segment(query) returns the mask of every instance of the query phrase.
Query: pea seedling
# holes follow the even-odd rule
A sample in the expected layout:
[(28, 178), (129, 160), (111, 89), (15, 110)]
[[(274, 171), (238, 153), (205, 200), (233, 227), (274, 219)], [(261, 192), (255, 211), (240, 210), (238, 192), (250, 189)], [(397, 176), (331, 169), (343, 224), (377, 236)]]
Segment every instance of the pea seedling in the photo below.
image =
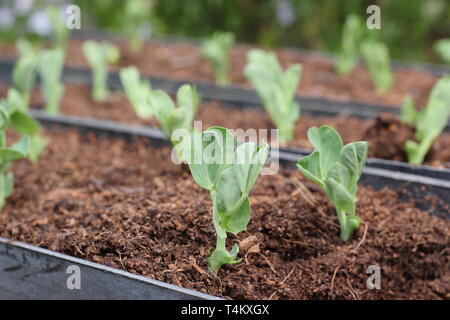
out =
[(13, 68), (12, 77), (13, 83), (23, 97), (26, 105), (28, 106), (29, 101), (31, 93), (35, 85), (36, 81), (36, 70), (38, 63), (39, 59), (39, 55), (37, 51), (29, 41), (25, 39), (19, 39), (16, 45), (19, 57)]
[(237, 234), (245, 230), (250, 220), (251, 210), (248, 196), (254, 185), (267, 158), (269, 147), (266, 143), (258, 147), (255, 143), (247, 142), (236, 147), (236, 139), (227, 128), (219, 127), (211, 127), (202, 132), (191, 132), (191, 139), (183, 139), (184, 153), (192, 175), (196, 183), (210, 192), (212, 203), (212, 209), (213, 223), (217, 234), (216, 247), (208, 259), (208, 266), (211, 273), (217, 274), (222, 265), (238, 263), (241, 261), (237, 256), (239, 249), (236, 243), (229, 252), (226, 248), (227, 233)]
[(343, 241), (348, 241), (352, 233), (359, 228), (361, 220), (356, 215), (356, 211), (355, 207), (357, 200), (356, 196), (358, 188), (358, 183), (367, 158), (368, 146), (367, 142), (363, 141), (351, 143), (344, 146), (341, 138), (335, 129), (329, 126), (323, 126), (319, 128), (315, 127), (308, 129), (308, 137), (314, 148), (314, 152), (298, 161), (297, 165), (301, 173), (309, 180), (317, 184), (325, 193), (336, 209), (341, 231), (340, 235)]
[(28, 109), (23, 97), (16, 88), (10, 88), (7, 95), (7, 99), (0, 101), (0, 107), (2, 111), (3, 121), (5, 128), (9, 125), (22, 136), (27, 136), (29, 141), (28, 144), (29, 145), (27, 155), (32, 162), (37, 162), (42, 151), (46, 146), (48, 142), (45, 138), (41, 137), (39, 132), (40, 126), (28, 113)]
[(53, 44), (53, 48), (58, 48), (65, 49), (70, 30), (66, 25), (62, 15), (58, 6), (54, 5), (49, 5), (46, 10), (52, 27), (52, 36), (51, 36)]
[(300, 64), (291, 65), (284, 73), (276, 57), (273, 53), (269, 53), (256, 49), (249, 51), (247, 58), (248, 63), (244, 71), (247, 78), (250, 81), (260, 97), (266, 110), (272, 121), (280, 131), (280, 142), (286, 142), (292, 140), (295, 124), (300, 115), (300, 108), (294, 97), (299, 84), (302, 67)]
[(30, 138), (26, 135), (22, 136), (18, 142), (9, 147), (6, 146), (6, 133), (5, 131), (9, 124), (10, 120), (10, 115), (3, 103), (0, 103), (0, 210), (4, 207), (6, 199), (12, 194), (13, 188), (13, 173), (8, 170), (12, 162), (25, 157), (28, 155), (30, 144)]
[(165, 92), (161, 90), (157, 90), (151, 91), (149, 102), (156, 118), (162, 130), (171, 141), (176, 150), (179, 141), (172, 140), (172, 134), (177, 129), (192, 129), (193, 120), (198, 108), (198, 104), (200, 99), (195, 88), (190, 85), (186, 84), (180, 87), (177, 93), (177, 103), (178, 107), (176, 107), (170, 96)]
[(401, 114), (404, 121), (409, 123), (415, 125), (416, 131), (415, 135), (418, 142), (409, 140), (405, 143), (405, 149), (409, 163), (416, 164), (422, 164), (425, 158), (434, 141), (444, 129), (450, 116), (450, 76), (446, 76), (438, 81), (434, 87), (429, 98), (427, 105), (424, 109), (419, 112), (416, 111), (413, 104), (404, 104)]
[(42, 93), (46, 102), (45, 109), (48, 113), (55, 114), (59, 113), (59, 102), (64, 93), (64, 86), (61, 82), (61, 78), (64, 61), (64, 54), (63, 49), (57, 48), (50, 50), (44, 50), (41, 55), (38, 67), (38, 69), (41, 81), (41, 87)]
[(346, 75), (352, 71), (357, 63), (361, 54), (369, 71), (370, 77), (376, 88), (380, 94), (384, 94), (389, 91), (392, 85), (393, 81), (389, 51), (386, 45), (373, 39), (365, 30), (363, 23), (359, 17), (355, 15), (349, 15), (346, 20), (342, 34), (341, 44), (341, 48), (337, 56), (335, 67), (336, 71), (341, 75)]
[(93, 85), (92, 98), (96, 101), (100, 101), (105, 99), (109, 93), (107, 85), (108, 71), (108, 64), (112, 64), (117, 63), (120, 57), (119, 50), (111, 44), (106, 42), (99, 43), (94, 41), (88, 40), (83, 43), (83, 52), (92, 70), (93, 76)]
[(126, 68), (121, 69), (119, 73), (121, 82), (127, 97), (135, 111), (138, 116), (143, 119), (149, 119), (153, 114), (153, 110), (150, 103), (151, 87), (150, 83), (147, 81), (141, 81), (138, 69), (135, 67), (131, 66)]
[(359, 46), (363, 28), (361, 20), (357, 15), (349, 15), (346, 20), (343, 31), (342, 36), (341, 50), (339, 52), (337, 56), (336, 64), (336, 68), (337, 72), (341, 75), (347, 75), (350, 71), (354, 69), (358, 61), (359, 53)]
[(377, 89), (379, 93), (383, 94), (389, 91), (391, 87), (393, 82), (393, 78), (391, 70), (391, 65), (390, 58), (387, 46), (384, 44), (376, 41), (366, 40), (361, 45), (361, 51), (364, 59), (365, 59), (371, 78)]
[(227, 75), (230, 63), (229, 62), (229, 50), (233, 45), (235, 41), (235, 37), (233, 33), (225, 32), (215, 32), (212, 37), (204, 42), (202, 49), (202, 53), (205, 58), (209, 61), (213, 69), (216, 81), (216, 83), (223, 86), (228, 85), (230, 81)]
[(148, 18), (149, 6), (153, 5), (147, 1), (137, 0), (127, 0), (125, 4), (123, 16), (124, 23), (123, 27), (126, 35), (130, 40), (129, 41), (130, 47), (133, 52), (139, 51), (142, 47), (145, 36), (143, 33), (143, 28)]

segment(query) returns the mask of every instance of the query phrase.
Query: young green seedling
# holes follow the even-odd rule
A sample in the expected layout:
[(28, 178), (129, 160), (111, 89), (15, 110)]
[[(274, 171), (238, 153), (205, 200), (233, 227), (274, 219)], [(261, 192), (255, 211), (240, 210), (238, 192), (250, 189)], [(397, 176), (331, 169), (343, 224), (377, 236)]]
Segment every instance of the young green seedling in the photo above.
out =
[(153, 110), (150, 103), (151, 87), (150, 83), (147, 81), (141, 81), (140, 76), (138, 69), (133, 66), (121, 69), (119, 73), (121, 82), (127, 97), (135, 111), (138, 116), (143, 119), (149, 119), (153, 114)]
[(388, 49), (386, 45), (382, 43), (370, 40), (365, 40), (361, 45), (361, 49), (362, 55), (365, 61), (369, 71), (372, 81), (375, 85), (379, 93), (383, 94), (388, 92), (392, 86), (393, 80), (393, 75), (392, 75), (390, 58)]
[(161, 90), (157, 90), (151, 91), (149, 102), (160, 127), (165, 134), (171, 141), (174, 147), (176, 148), (178, 156), (181, 156), (180, 151), (177, 146), (179, 142), (172, 139), (173, 132), (178, 129), (184, 129), (191, 130), (194, 117), (197, 111), (200, 99), (195, 88), (190, 85), (186, 84), (180, 87), (177, 93), (177, 103), (178, 107), (176, 107), (170, 96), (165, 92)]
[(342, 36), (341, 44), (341, 48), (338, 54), (336, 62), (336, 68), (337, 72), (341, 75), (346, 75), (353, 70), (356, 65), (358, 61), (359, 53), (359, 48), (360, 40), (362, 36), (363, 32), (363, 26), (360, 18), (356, 15), (349, 15), (346, 20), (343, 31)]
[(55, 5), (49, 5), (46, 10), (50, 21), (52, 26), (52, 36), (51, 36), (53, 44), (53, 48), (58, 48), (65, 49), (70, 31), (67, 27), (65, 22), (60, 11), (59, 7)]
[(22, 136), (19, 141), (14, 144), (10, 147), (7, 147), (6, 142), (6, 135), (5, 131), (9, 124), (10, 120), (10, 116), (8, 111), (1, 102), (0, 105), (0, 210), (4, 207), (6, 199), (12, 194), (13, 188), (13, 173), (8, 170), (12, 162), (25, 157), (28, 155), (30, 144), (30, 138), (26, 135)]
[(299, 84), (302, 67), (300, 64), (291, 65), (284, 73), (276, 57), (273, 53), (269, 53), (256, 49), (249, 51), (247, 57), (248, 63), (244, 71), (247, 78), (250, 81), (262, 100), (263, 104), (271, 119), (279, 130), (280, 134), (280, 142), (286, 142), (292, 140), (296, 121), (298, 120), (300, 113), (300, 108), (294, 97)]
[(427, 105), (424, 109), (417, 113), (414, 108), (404, 106), (402, 112), (402, 119), (414, 124), (416, 128), (415, 137), (416, 135), (417, 142), (409, 140), (406, 142), (405, 149), (409, 163), (416, 164), (422, 164), (425, 158), (434, 141), (444, 129), (450, 116), (450, 76), (446, 76), (438, 81), (434, 87), (429, 98)]
[(16, 45), (19, 57), (16, 63), (13, 68), (12, 79), (15, 86), (19, 91), (28, 107), (31, 92), (35, 86), (36, 80), (36, 71), (39, 59), (39, 55), (37, 51), (30, 42), (25, 39), (19, 39)]
[(64, 86), (61, 82), (61, 78), (64, 61), (64, 51), (60, 48), (49, 50), (44, 50), (41, 55), (38, 68), (41, 81), (41, 87), (42, 93), (46, 102), (45, 109), (48, 113), (55, 114), (59, 113), (59, 103), (64, 93)]
[(93, 85), (92, 98), (96, 101), (100, 101), (105, 99), (109, 93), (107, 85), (108, 71), (108, 64), (113, 64), (118, 62), (120, 55), (118, 48), (109, 43), (105, 42), (100, 43), (89, 40), (83, 43), (83, 52), (92, 70), (93, 76)]
[(223, 86), (228, 85), (230, 81), (227, 74), (229, 67), (229, 50), (233, 45), (235, 41), (235, 37), (233, 33), (225, 32), (215, 32), (211, 38), (207, 40), (203, 43), (202, 52), (203, 55), (210, 63), (214, 72), (216, 83)]
[(317, 184), (325, 193), (336, 209), (341, 231), (340, 235), (343, 241), (348, 241), (352, 233), (360, 227), (360, 219), (356, 215), (356, 211), (355, 207), (357, 200), (356, 196), (358, 188), (358, 182), (363, 170), (367, 156), (368, 148), (368, 143), (363, 141), (351, 143), (344, 145), (340, 136), (332, 127), (327, 126), (323, 126), (319, 128), (315, 127), (308, 129), (308, 137), (314, 148), (314, 152), (298, 161), (297, 165), (302, 174), (309, 180)]
[(237, 256), (239, 249), (236, 243), (230, 252), (226, 248), (227, 233), (237, 234), (245, 230), (250, 220), (251, 210), (248, 197), (266, 160), (269, 148), (267, 144), (259, 146), (250, 142), (244, 143), (236, 147), (236, 139), (228, 129), (220, 127), (211, 127), (202, 132), (192, 132), (189, 139), (183, 139), (184, 154), (195, 182), (205, 189), (209, 190), (212, 202), (212, 209), (213, 223), (217, 234), (216, 247), (208, 259), (208, 265), (210, 272), (216, 275), (222, 265), (238, 263), (241, 261)]
[(22, 136), (27, 136), (29, 141), (29, 146), (27, 156), (33, 162), (37, 161), (41, 153), (48, 143), (47, 139), (43, 138), (40, 134), (40, 125), (28, 113), (28, 109), (23, 97), (15, 88), (10, 88), (7, 95), (7, 99), (0, 101), (0, 106), (3, 116), (3, 125), (10, 126)]
[(450, 64), (450, 39), (440, 39), (442, 40), (437, 41), (434, 47), (435, 51), (441, 56), (442, 60), (449, 64)]
[(123, 15), (124, 23), (124, 30), (126, 35), (129, 39), (130, 48), (134, 52), (139, 51), (142, 47), (144, 40), (144, 36), (142, 30), (144, 26), (148, 19), (149, 5), (151, 5), (147, 1), (137, 0), (127, 0), (125, 6)]

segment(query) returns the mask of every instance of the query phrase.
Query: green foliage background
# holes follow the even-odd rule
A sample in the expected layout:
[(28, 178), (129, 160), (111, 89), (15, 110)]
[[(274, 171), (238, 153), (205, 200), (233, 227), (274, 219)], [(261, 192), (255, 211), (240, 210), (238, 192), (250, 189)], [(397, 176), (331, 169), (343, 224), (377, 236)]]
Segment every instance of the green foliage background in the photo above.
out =
[[(431, 46), (437, 39), (450, 36), (450, 0), (140, 0), (144, 3), (143, 18), (152, 25), (153, 34), (166, 35), (177, 35), (199, 37), (208, 37), (215, 31), (230, 31), (236, 34), (237, 41), (257, 44), (270, 47), (279, 46), (288, 46), (331, 51), (336, 51), (339, 47), (341, 30), (346, 17), (351, 13), (367, 18), (366, 9), (371, 4), (380, 5), (382, 13), (382, 30), (372, 31), (377, 38), (388, 45), (395, 59), (439, 61)], [(123, 30), (128, 21), (124, 11), (127, 0), (74, 0), (81, 8), (83, 23), (83, 28), (90, 25), (115, 30)], [(294, 9), (295, 22), (287, 27), (283, 27), (277, 20), (277, 6), (282, 1), (289, 1)], [(49, 0), (39, 0), (40, 2), (53, 2)]]

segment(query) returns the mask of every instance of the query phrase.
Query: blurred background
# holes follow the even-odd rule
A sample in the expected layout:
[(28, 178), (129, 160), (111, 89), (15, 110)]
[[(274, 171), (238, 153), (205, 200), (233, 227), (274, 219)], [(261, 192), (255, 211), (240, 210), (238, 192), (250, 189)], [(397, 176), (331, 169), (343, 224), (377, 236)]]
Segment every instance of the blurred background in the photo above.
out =
[(40, 0), (0, 0), (0, 37), (2, 41), (13, 41), (20, 36), (38, 38), (49, 33), (51, 28), (45, 9), (48, 4), (56, 4), (64, 13), (67, 5), (75, 4), (81, 7), (82, 31), (97, 28), (126, 36), (130, 32), (134, 32), (136, 25), (142, 37), (146, 38), (168, 36), (186, 36), (200, 38), (209, 37), (215, 31), (232, 31), (236, 36), (237, 41), (269, 47), (287, 46), (325, 51), (336, 52), (340, 46), (342, 25), (349, 14), (357, 14), (366, 20), (366, 8), (372, 4), (380, 5), (382, 14), (382, 29), (375, 32), (377, 38), (389, 46), (392, 57), (396, 59), (439, 62), (439, 58), (432, 48), (434, 42), (439, 38), (450, 37), (450, 0), (266, 0), (123, 0), (84, 0), (62, 1)]

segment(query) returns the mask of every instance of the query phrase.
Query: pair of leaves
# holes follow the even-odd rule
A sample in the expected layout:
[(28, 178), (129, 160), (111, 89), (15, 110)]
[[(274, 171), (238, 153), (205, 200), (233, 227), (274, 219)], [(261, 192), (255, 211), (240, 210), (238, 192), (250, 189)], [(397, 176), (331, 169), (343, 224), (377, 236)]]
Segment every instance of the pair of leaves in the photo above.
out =
[(269, 146), (265, 144), (260, 146), (250, 142), (244, 143), (236, 147), (236, 139), (228, 129), (220, 127), (212, 127), (202, 132), (192, 132), (189, 139), (184, 139), (183, 147), (189, 149), (184, 152), (188, 155), (185, 159), (189, 165), (192, 176), (197, 184), (210, 191), (213, 204), (213, 221), (217, 234), (219, 244), (209, 259), (209, 267), (211, 272), (216, 273), (223, 264), (240, 262), (235, 259), (238, 252), (236, 245), (230, 253), (225, 249), (225, 241), (228, 233), (236, 234), (245, 230), (250, 219), (251, 211), (248, 197), (267, 158)]
[(170, 96), (165, 92), (161, 90), (155, 90), (151, 91), (149, 99), (151, 109), (155, 116), (161, 128), (168, 138), (172, 138), (173, 132), (178, 129), (191, 129), (194, 117), (197, 111), (200, 98), (195, 88), (190, 85), (185, 84), (180, 87), (177, 93), (177, 108), (175, 105)]
[(57, 49), (44, 50), (41, 55), (38, 67), (39, 75), (40, 75), (42, 92), (46, 102), (45, 110), (49, 113), (56, 114), (59, 112), (59, 103), (64, 93), (64, 86), (61, 82), (64, 60), (64, 51), (60, 48), (55, 48)]
[(108, 64), (113, 64), (118, 62), (120, 58), (120, 54), (118, 48), (107, 42), (98, 43), (94, 41), (88, 40), (83, 43), (83, 53), (92, 69), (93, 77), (93, 89), (92, 96), (95, 101), (100, 101), (106, 98), (109, 92), (107, 87), (108, 69)]
[(150, 103), (150, 98), (152, 89), (150, 83), (147, 81), (141, 81), (140, 76), (138, 69), (133, 66), (121, 69), (119, 73), (121, 82), (127, 97), (134, 109), (136, 113), (140, 118), (144, 119), (148, 119), (153, 116), (153, 110)]
[(410, 140), (406, 142), (405, 149), (407, 156), (409, 162), (413, 164), (422, 164), (425, 158), (434, 141), (444, 129), (450, 116), (450, 76), (446, 76), (438, 81), (432, 90), (426, 107), (419, 112), (417, 112), (412, 101), (407, 98), (402, 108), (401, 115), (403, 121), (416, 126), (416, 136), (417, 142)]
[(229, 57), (228, 57), (230, 48), (232, 47), (235, 41), (235, 37), (233, 33), (225, 32), (215, 32), (212, 37), (204, 42), (202, 49), (202, 53), (205, 58), (209, 61), (214, 71), (215, 77), (217, 84), (222, 85), (227, 85), (229, 81), (227, 74), (229, 67)]
[(276, 57), (273, 53), (268, 53), (258, 49), (254, 49), (249, 52), (247, 56), (248, 63), (244, 71), (247, 78), (250, 81), (262, 100), (263, 104), (271, 119), (280, 131), (280, 138), (282, 142), (290, 141), (293, 137), (293, 132), (296, 122), (300, 115), (300, 108), (298, 104), (295, 100), (295, 94), (300, 81), (302, 66), (298, 64), (291, 65), (284, 73)]
[(323, 126), (319, 128), (315, 127), (308, 129), (308, 137), (315, 150), (312, 154), (301, 159), (297, 163), (298, 168), (305, 177), (311, 181), (317, 183), (336, 207), (341, 226), (341, 236), (346, 242), (350, 235), (359, 225), (355, 209), (356, 199), (356, 195), (358, 188), (358, 183), (367, 158), (368, 146), (367, 142), (355, 142), (344, 145), (340, 136), (332, 127), (327, 126)]

